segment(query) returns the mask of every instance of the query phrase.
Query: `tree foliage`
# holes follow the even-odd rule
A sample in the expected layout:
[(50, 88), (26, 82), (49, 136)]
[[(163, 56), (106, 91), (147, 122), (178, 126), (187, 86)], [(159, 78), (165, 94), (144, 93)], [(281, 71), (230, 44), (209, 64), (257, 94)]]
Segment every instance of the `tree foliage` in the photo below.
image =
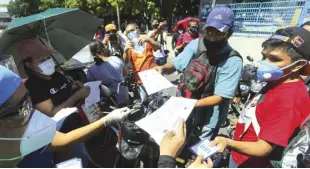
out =
[(116, 9), (116, 5), (118, 5), (120, 10), (121, 15), (134, 16), (140, 14), (148, 18), (159, 14), (159, 9), (155, 5), (155, 0), (15, 0), (11, 0), (8, 5), (8, 12), (12, 15), (19, 17), (31, 15), (51, 8), (63, 7), (70, 8), (79, 8), (94, 15), (101, 17), (105, 15), (115, 15)]

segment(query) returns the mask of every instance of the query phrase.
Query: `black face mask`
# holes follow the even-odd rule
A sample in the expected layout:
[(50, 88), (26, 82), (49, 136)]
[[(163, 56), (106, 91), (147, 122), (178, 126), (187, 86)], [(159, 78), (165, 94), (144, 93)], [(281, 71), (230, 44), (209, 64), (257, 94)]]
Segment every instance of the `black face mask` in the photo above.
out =
[(196, 27), (192, 27), (189, 29), (189, 33), (192, 35), (197, 35), (198, 33), (198, 28)]
[(159, 24), (154, 24), (153, 27), (153, 29), (157, 29), (159, 26)]
[(206, 47), (208, 52), (213, 53), (219, 52), (227, 43), (227, 38), (225, 38), (221, 40), (212, 42), (213, 41), (210, 41), (206, 38), (204, 38), (204, 43)]
[(99, 57), (95, 57), (94, 60), (96, 64), (96, 65), (100, 65), (105, 62), (100, 58)]

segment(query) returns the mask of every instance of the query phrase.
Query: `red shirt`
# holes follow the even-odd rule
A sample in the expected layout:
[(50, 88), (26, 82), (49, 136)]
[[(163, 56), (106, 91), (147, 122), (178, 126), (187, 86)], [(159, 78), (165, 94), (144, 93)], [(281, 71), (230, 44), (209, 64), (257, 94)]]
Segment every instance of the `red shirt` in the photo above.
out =
[[(308, 116), (310, 112), (310, 101), (308, 93), (306, 87), (301, 79), (299, 82), (285, 83), (281, 84), (267, 91), (257, 105), (256, 110), (256, 116), (261, 129), (260, 128), (259, 138), (279, 146), (283, 147), (287, 146), (290, 138), (294, 132)], [(260, 159), (243, 155), (234, 151), (232, 153), (233, 160), (239, 165), (245, 162), (245, 161), (250, 160), (247, 166), (243, 167), (266, 167), (270, 166), (268, 158), (260, 158)], [(236, 129), (235, 140), (242, 141), (256, 142), (258, 139), (255, 132), (252, 123), (246, 132), (240, 139), (240, 135), (244, 132), (244, 124), (238, 123)]]
[(186, 32), (184, 33), (183, 34), (179, 36), (176, 46), (178, 46), (182, 45), (183, 41), (184, 42), (190, 43), (193, 39), (194, 40), (198, 38), (201, 38), (202, 36), (199, 32), (199, 34), (196, 35), (198, 36), (193, 36)]

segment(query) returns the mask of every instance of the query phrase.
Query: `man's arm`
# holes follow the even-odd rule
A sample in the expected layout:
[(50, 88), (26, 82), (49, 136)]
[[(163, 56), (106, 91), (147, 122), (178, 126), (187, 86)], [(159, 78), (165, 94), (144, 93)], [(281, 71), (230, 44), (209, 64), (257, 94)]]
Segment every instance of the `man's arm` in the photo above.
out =
[(180, 35), (177, 41), (175, 49), (176, 51), (180, 51), (180, 50), (185, 48), (185, 43), (183, 43), (184, 34), (183, 34), (181, 35)]
[(164, 71), (165, 74), (170, 74), (177, 70), (181, 72), (182, 71), (187, 67), (190, 62), (192, 58), (197, 52), (198, 48), (198, 44), (199, 40), (197, 39), (195, 40), (194, 40), (187, 46), (186, 47), (183, 52), (180, 53), (177, 58), (173, 59), (172, 62), (169, 62), (163, 66), (159, 66), (154, 69), (158, 70), (161, 74)]
[(196, 107), (203, 107), (212, 106), (219, 105), (222, 101), (223, 99), (224, 98), (218, 95), (212, 95), (214, 96), (210, 96), (203, 99), (198, 100), (196, 104)]
[(153, 49), (155, 51), (159, 50), (161, 46), (160, 45), (159, 43), (151, 38), (148, 38), (147, 43), (149, 43)]
[(229, 139), (228, 142), (228, 147), (234, 150), (235, 151), (248, 156), (257, 157), (264, 157), (270, 154), (276, 146), (265, 141), (261, 139), (255, 142), (250, 142), (236, 141)]
[(231, 57), (229, 58), (228, 58), (224, 65), (219, 65), (221, 66), (217, 69), (222, 69), (215, 75), (218, 76), (215, 84), (215, 88), (214, 95), (209, 97), (207, 97), (198, 101), (196, 105), (198, 107), (202, 107), (219, 105), (222, 102), (224, 98), (231, 99), (234, 97), (236, 87), (237, 87), (241, 75), (242, 69), (242, 59), (238, 57)]
[(219, 152), (222, 152), (228, 147), (237, 152), (248, 156), (257, 157), (264, 157), (269, 155), (273, 150), (276, 146), (264, 140), (260, 139), (257, 140), (259, 141), (254, 142), (240, 141), (236, 141), (228, 138), (222, 137), (216, 137), (210, 144), (219, 148)]

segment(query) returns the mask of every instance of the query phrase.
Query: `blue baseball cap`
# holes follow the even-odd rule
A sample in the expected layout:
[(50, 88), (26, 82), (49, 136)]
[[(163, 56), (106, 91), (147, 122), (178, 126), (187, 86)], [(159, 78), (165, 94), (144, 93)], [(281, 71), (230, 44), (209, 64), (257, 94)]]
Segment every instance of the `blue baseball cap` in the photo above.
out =
[(8, 69), (7, 68), (0, 65), (0, 105), (1, 105), (12, 96), (14, 92), (15, 92), (22, 82), (22, 79), (17, 75), (13, 72)]
[(208, 27), (213, 27), (217, 29), (222, 32), (226, 32), (231, 28), (233, 27), (235, 19), (235, 16), (233, 12), (230, 8), (224, 7), (220, 7), (218, 8), (214, 8), (216, 9), (212, 10), (207, 19), (206, 25), (205, 25), (203, 29), (207, 28)]

